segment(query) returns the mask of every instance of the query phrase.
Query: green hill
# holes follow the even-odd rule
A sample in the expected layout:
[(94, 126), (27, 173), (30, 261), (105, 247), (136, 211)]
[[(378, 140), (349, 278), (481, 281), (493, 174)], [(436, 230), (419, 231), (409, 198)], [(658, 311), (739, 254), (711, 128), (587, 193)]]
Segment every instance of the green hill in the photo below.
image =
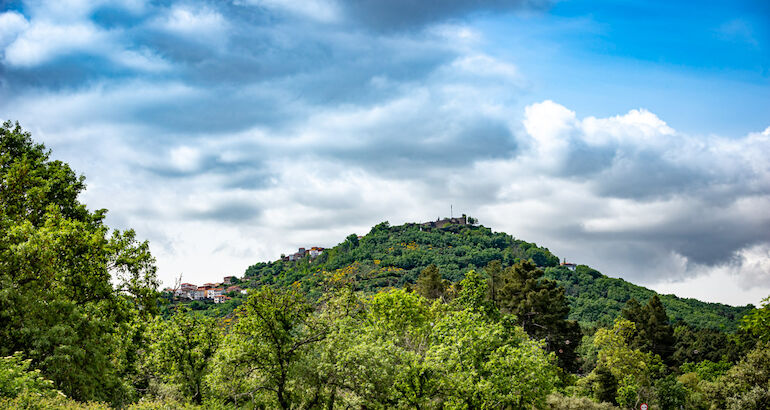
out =
[[(585, 265), (580, 265), (573, 271), (559, 264), (560, 259), (545, 248), (481, 226), (453, 224), (438, 229), (412, 223), (395, 227), (384, 222), (375, 226), (364, 236), (351, 235), (335, 247), (328, 249), (315, 259), (304, 257), (296, 261), (280, 260), (249, 266), (243, 279), (255, 287), (267, 284), (282, 286), (300, 286), (312, 295), (319, 296), (327, 286), (340, 281), (351, 283), (357, 290), (376, 291), (382, 288), (403, 286), (414, 283), (421, 270), (431, 264), (437, 265), (444, 279), (454, 283), (461, 280), (469, 269), (480, 270), (493, 260), (500, 260), (504, 268), (524, 259), (530, 259), (545, 271), (545, 277), (555, 279), (565, 288), (571, 307), (570, 317), (586, 327), (610, 325), (630, 297), (644, 302), (657, 292), (619, 279), (608, 277)], [(700, 328), (711, 328), (732, 331), (736, 329), (738, 319), (754, 306), (749, 305), (740, 307), (681, 298), (671, 295), (660, 295), (671, 321), (683, 321)]]

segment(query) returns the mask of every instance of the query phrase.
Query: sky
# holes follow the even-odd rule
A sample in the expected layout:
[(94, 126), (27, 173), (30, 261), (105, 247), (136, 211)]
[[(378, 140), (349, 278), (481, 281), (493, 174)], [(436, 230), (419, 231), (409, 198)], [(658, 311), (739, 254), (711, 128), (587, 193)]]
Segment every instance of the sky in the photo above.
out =
[(689, 1), (486, 0), (224, 0), (154, 1), (132, 0), (0, 0), (0, 119), (16, 121), (88, 180), (83, 199), (91, 209), (108, 208), (107, 224), (118, 229), (132, 228), (149, 242), (165, 285), (182, 275), (184, 282), (203, 283), (242, 273), (253, 263), (272, 260), (299, 247), (334, 246), (351, 233), (362, 235), (378, 222), (422, 222), (462, 212), (477, 217), (482, 225), (549, 248), (556, 255), (664, 293), (736, 305), (759, 304), (770, 292), (770, 3), (763, 1)]

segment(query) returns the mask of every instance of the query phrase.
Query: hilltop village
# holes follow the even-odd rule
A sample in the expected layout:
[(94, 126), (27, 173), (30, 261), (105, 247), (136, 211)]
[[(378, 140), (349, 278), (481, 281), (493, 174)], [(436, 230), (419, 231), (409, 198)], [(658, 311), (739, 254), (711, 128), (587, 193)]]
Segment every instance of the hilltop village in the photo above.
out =
[[(249, 289), (242, 280), (234, 276), (225, 276), (222, 282), (216, 283), (205, 283), (201, 286), (190, 283), (179, 283), (174, 287), (163, 289), (166, 298), (178, 301), (206, 301), (218, 304), (224, 303), (239, 295), (247, 295)], [(478, 223), (477, 219), (464, 214), (460, 217), (438, 218), (434, 221), (418, 223), (408, 223), (404, 226), (418, 226), (420, 231), (427, 231), (440, 230), (452, 225), (463, 226), (471, 226)], [(317, 246), (307, 248), (299, 246), (298, 251), (287, 255), (283, 253), (278, 260), (284, 262), (298, 262), (303, 259), (312, 262), (329, 249)], [(568, 262), (564, 260), (558, 265), (574, 272), (578, 264)], [(358, 236), (359, 240), (363, 236)]]
[[(205, 283), (199, 286), (191, 283), (180, 283), (173, 287), (167, 287), (162, 291), (168, 299), (196, 301), (212, 301), (217, 304), (226, 302), (239, 294), (246, 295), (249, 289), (239, 286), (241, 281), (235, 276), (225, 276), (222, 282), (214, 283)], [(321, 247), (312, 247), (308, 249), (300, 247), (297, 252), (289, 255), (282, 255), (281, 260), (287, 262), (295, 262), (306, 257), (312, 260), (316, 258), (323, 253), (325, 249)]]
[(234, 284), (239, 280), (234, 276), (225, 276), (222, 282), (216, 283), (206, 283), (200, 286), (189, 283), (181, 283), (177, 286), (164, 289), (164, 293), (174, 299), (201, 300), (211, 300), (215, 303), (223, 303), (233, 298), (227, 294), (246, 294), (248, 290)]

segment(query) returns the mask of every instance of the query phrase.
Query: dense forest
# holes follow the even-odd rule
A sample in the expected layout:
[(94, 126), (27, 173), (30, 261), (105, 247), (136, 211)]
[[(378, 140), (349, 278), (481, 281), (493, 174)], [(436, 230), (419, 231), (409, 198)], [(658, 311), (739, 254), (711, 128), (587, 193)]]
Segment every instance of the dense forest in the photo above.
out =
[(156, 266), (147, 242), (139, 240), (134, 232), (113, 230), (104, 224), (106, 210), (89, 210), (79, 199), (86, 182), (64, 162), (52, 160), (49, 152), (18, 125), (6, 121), (0, 133), (0, 408), (135, 409), (206, 408), (368, 408), (633, 409), (646, 402), (651, 409), (770, 409), (770, 300), (761, 307), (734, 307), (665, 295), (604, 275), (587, 266), (565, 266), (550, 250), (471, 223), (436, 227), (378, 224), (365, 236), (349, 235), (342, 243), (316, 256), (254, 264), (236, 281), (249, 291), (220, 304), (186, 300), (158, 290)]

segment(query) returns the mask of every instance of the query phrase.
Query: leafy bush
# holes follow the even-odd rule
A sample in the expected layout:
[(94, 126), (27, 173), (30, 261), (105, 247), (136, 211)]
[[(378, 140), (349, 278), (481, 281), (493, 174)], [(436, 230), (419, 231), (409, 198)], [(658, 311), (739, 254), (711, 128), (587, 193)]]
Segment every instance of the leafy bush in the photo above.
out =
[(30, 370), (31, 364), (31, 359), (23, 359), (20, 353), (18, 352), (13, 355), (6, 357), (0, 357), (0, 397), (14, 398), (24, 393), (35, 394), (39, 396), (52, 397), (59, 394), (55, 388), (53, 382), (44, 378), (38, 369)]
[(598, 403), (586, 397), (566, 396), (559, 393), (552, 393), (547, 398), (547, 404), (550, 409), (555, 410), (612, 410), (618, 408), (609, 403), (604, 402), (602, 403)]

